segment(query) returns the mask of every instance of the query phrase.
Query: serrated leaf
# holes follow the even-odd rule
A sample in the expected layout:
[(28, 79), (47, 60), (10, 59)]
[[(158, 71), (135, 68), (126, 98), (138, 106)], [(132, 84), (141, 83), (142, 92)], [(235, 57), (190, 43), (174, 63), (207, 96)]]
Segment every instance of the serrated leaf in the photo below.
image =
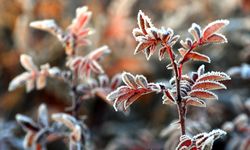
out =
[(203, 32), (203, 36), (206, 40), (210, 35), (214, 34), (214, 33), (228, 24), (229, 24), (229, 21), (227, 20), (219, 20), (215, 21), (209, 24), (204, 28)]
[(199, 81), (211, 80), (212, 81), (221, 81), (228, 80), (232, 79), (225, 73), (221, 72), (217, 72), (211, 71), (213, 72), (208, 72), (198, 77), (200, 78), (197, 79), (197, 83)]
[(217, 33), (213, 34), (209, 37), (207, 38), (206, 42), (211, 43), (227, 43), (227, 40), (225, 36), (221, 34), (215, 34)]
[[(177, 50), (179, 51), (179, 52), (184, 58), (184, 56), (189, 59), (191, 59), (197, 61), (201, 61), (205, 62), (210, 63), (210, 58), (208, 56), (201, 54), (197, 52), (192, 52), (192, 51), (187, 54), (186, 53), (188, 51), (182, 48), (181, 48)], [(186, 56), (184, 55), (186, 54)]]
[(214, 81), (204, 80), (206, 81), (201, 81), (197, 82), (192, 86), (192, 90), (200, 89), (209, 90), (215, 90), (222, 89), (226, 89), (226, 86), (218, 82)]
[(202, 99), (212, 99), (210, 100), (215, 99), (217, 100), (218, 99), (217, 95), (216, 95), (213, 93), (209, 91), (205, 90), (191, 90), (193, 91), (189, 92), (189, 96), (194, 97), (196, 97)]

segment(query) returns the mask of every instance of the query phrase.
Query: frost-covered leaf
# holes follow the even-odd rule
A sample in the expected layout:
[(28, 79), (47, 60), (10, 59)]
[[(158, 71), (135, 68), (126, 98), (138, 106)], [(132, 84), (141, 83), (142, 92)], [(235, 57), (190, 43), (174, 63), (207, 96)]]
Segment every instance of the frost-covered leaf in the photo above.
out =
[(121, 83), (122, 81), (121, 74), (116, 74), (111, 80), (111, 85), (110, 86), (112, 90), (113, 88), (113, 90), (117, 88)]
[(214, 81), (205, 80), (205, 81), (196, 82), (192, 87), (192, 90), (200, 89), (209, 90), (215, 90), (222, 89), (226, 89), (226, 86), (218, 82)]
[(185, 55), (185, 58), (190, 59), (192, 59), (196, 61), (201, 61), (205, 62), (210, 63), (210, 58), (207, 56), (203, 54), (201, 54), (197, 52), (190, 52), (187, 54), (186, 55), (187, 52), (188, 51), (182, 48), (181, 48), (177, 50), (179, 51), (179, 53), (184, 57)]
[(188, 32), (191, 33), (194, 38), (195, 41), (199, 41), (202, 35), (201, 27), (197, 24), (195, 23), (193, 23), (191, 27), (192, 28), (189, 28)]
[(38, 70), (36, 65), (34, 63), (32, 59), (29, 55), (23, 54), (20, 56), (20, 62), (21, 64), (26, 70), (31, 71), (37, 71)]
[(30, 118), (26, 116), (19, 114), (17, 114), (16, 117), (16, 121), (22, 126), (24, 130), (29, 131), (37, 132), (39, 129), (38, 125)]
[(106, 99), (113, 103), (113, 106), (116, 111), (120, 110), (125, 111), (126, 111), (129, 106), (141, 96), (155, 91), (155, 92), (159, 90), (159, 88), (155, 89), (156, 88), (156, 84), (152, 83), (148, 83), (146, 78), (145, 77), (141, 75), (137, 75), (135, 76), (129, 73), (125, 72), (122, 74), (122, 78), (123, 82), (127, 85), (118, 87), (115, 91), (112, 92), (107, 95)]
[(48, 121), (48, 115), (47, 106), (45, 104), (41, 104), (38, 109), (38, 123), (44, 127), (48, 127), (49, 126)]
[[(82, 36), (87, 36), (85, 35), (89, 33), (85, 33), (84, 31), (84, 27), (86, 26), (90, 19), (92, 14), (89, 10), (88, 12), (88, 7), (85, 6), (81, 7), (80, 7), (76, 9), (76, 17), (73, 19), (72, 23), (68, 28), (70, 31), (76, 35), (83, 34)], [(84, 34), (80, 32), (84, 32), (85, 34)]]
[(52, 118), (54, 121), (62, 123), (69, 128), (69, 129), (74, 130), (76, 122), (77, 122), (75, 118), (73, 116), (63, 113), (57, 113), (55, 114), (54, 115), (53, 113)]
[(142, 75), (136, 75), (135, 81), (137, 85), (142, 86), (140, 87), (147, 88), (148, 86), (148, 82), (146, 78)]
[(215, 34), (211, 35), (211, 36), (207, 38), (206, 42), (211, 43), (227, 43), (227, 40), (225, 36), (221, 34)]
[(42, 74), (38, 76), (36, 80), (36, 86), (37, 90), (43, 89), (46, 85), (46, 77), (47, 79), (46, 75)]
[(30, 27), (37, 29), (42, 30), (49, 32), (54, 35), (57, 36), (59, 35), (57, 34), (63, 34), (60, 32), (62, 32), (60, 27), (58, 26), (54, 20), (50, 19), (46, 20), (44, 20), (34, 21), (30, 23)]
[(107, 48), (109, 47), (105, 45), (101, 47), (97, 49), (96, 49), (90, 53), (88, 55), (89, 58), (94, 60), (98, 60), (106, 54), (109, 54), (111, 52), (109, 48)]
[(232, 79), (225, 73), (221, 72), (217, 72), (211, 71), (213, 72), (208, 72), (198, 77), (200, 78), (197, 79), (197, 83), (199, 81), (211, 80), (209, 81), (221, 81), (228, 80)]
[(186, 100), (186, 104), (189, 105), (200, 107), (206, 107), (206, 103), (202, 100), (198, 98), (190, 97)]
[(32, 75), (28, 72), (25, 72), (19, 75), (13, 79), (12, 80), (9, 84), (8, 90), (11, 91), (12, 91), (21, 86), (24, 84), (25, 84), (26, 81), (30, 79)]
[(192, 90), (189, 94), (189, 96), (194, 97), (196, 97), (202, 99), (216, 99), (217, 100), (218, 99), (217, 95), (216, 95), (213, 93), (209, 91), (205, 90), (199, 90), (201, 89), (197, 90)]
[(213, 34), (225, 26), (229, 24), (229, 21), (227, 20), (218, 20), (216, 21), (215, 21), (209, 24), (204, 28), (203, 33), (203, 37), (206, 39), (211, 35)]
[(143, 33), (146, 34), (147, 34), (147, 33), (146, 29), (149, 28), (154, 27), (155, 26), (151, 23), (151, 19), (147, 16), (140, 10), (139, 10), (137, 18), (138, 24), (138, 25)]
[(176, 104), (174, 94), (169, 90), (165, 90), (164, 93), (163, 98), (162, 96), (163, 102), (163, 104)]
[(127, 72), (123, 72), (122, 77), (123, 82), (128, 86), (133, 89), (136, 89), (137, 87), (137, 85), (135, 81), (135, 78), (132, 74)]
[(134, 52), (134, 56), (135, 55), (144, 50), (151, 45), (149, 44), (151, 43), (144, 43), (142, 42), (138, 44)]

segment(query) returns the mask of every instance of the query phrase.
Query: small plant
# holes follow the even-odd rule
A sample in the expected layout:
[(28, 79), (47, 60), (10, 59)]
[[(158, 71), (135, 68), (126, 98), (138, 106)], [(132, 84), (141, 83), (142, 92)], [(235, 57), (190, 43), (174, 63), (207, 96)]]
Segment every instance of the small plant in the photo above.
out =
[(45, 104), (40, 105), (38, 112), (38, 117), (37, 122), (26, 116), (19, 114), (16, 115), (16, 120), (23, 128), (27, 133), (23, 144), (26, 149), (42, 150), (46, 149), (46, 144), (55, 140), (67, 138), (69, 142), (69, 150), (92, 149), (89, 130), (84, 122), (85, 117), (81, 117), (78, 111), (82, 102), (93, 97), (97, 96), (109, 103), (106, 99), (107, 94), (117, 88), (121, 82), (120, 74), (115, 75), (110, 81), (99, 62), (104, 55), (110, 53), (109, 47), (105, 46), (98, 48), (84, 56), (78, 54), (79, 49), (83, 46), (90, 44), (90, 41), (85, 38), (93, 32), (88, 28), (86, 26), (91, 17), (91, 13), (86, 6), (77, 8), (76, 12), (76, 16), (64, 32), (53, 20), (49, 20), (35, 21), (30, 23), (30, 26), (34, 28), (46, 31), (57, 37), (64, 47), (66, 56), (67, 56), (65, 65), (66, 69), (62, 70), (57, 67), (51, 67), (48, 63), (40, 66), (40, 70), (33, 62), (32, 57), (26, 54), (21, 54), (20, 59), (21, 64), (27, 71), (19, 75), (12, 80), (9, 85), (9, 92), (25, 84), (26, 86), (26, 91), (29, 92), (35, 89), (39, 90), (45, 88), (47, 78), (51, 78), (58, 79), (66, 83), (70, 88), (70, 92), (72, 99), (72, 106), (64, 111), (66, 111), (52, 114), (52, 118), (53, 122), (50, 123), (47, 107)]
[(230, 80), (230, 77), (226, 74), (222, 72), (205, 72), (205, 65), (201, 65), (196, 72), (192, 72), (191, 74), (183, 74), (183, 68), (184, 64), (191, 60), (210, 63), (210, 57), (200, 53), (199, 47), (210, 44), (217, 43), (226, 43), (228, 39), (223, 35), (216, 32), (225, 26), (230, 22), (227, 20), (218, 20), (209, 24), (202, 30), (198, 24), (194, 23), (191, 26), (188, 31), (192, 34), (193, 39), (189, 38), (180, 41), (181, 47), (178, 49), (179, 55), (175, 54), (174, 47), (180, 37), (179, 35), (174, 35), (174, 31), (170, 28), (156, 28), (152, 23), (149, 17), (145, 15), (142, 11), (139, 11), (137, 20), (139, 27), (133, 30), (133, 35), (138, 44), (134, 52), (136, 54), (143, 52), (148, 61), (158, 48), (159, 49), (158, 56), (160, 61), (165, 59), (167, 55), (171, 62), (167, 67), (167, 69), (173, 70), (174, 76), (169, 80), (170, 86), (163, 83), (154, 83), (148, 82), (146, 78), (142, 75), (133, 75), (125, 71), (122, 75), (122, 80), (125, 84), (109, 94), (106, 98), (111, 101), (116, 111), (119, 110), (126, 111), (130, 105), (143, 95), (155, 92), (163, 94), (163, 104), (173, 104), (177, 106), (179, 116), (179, 120), (177, 123), (181, 133), (180, 142), (176, 150), (200, 149), (211, 149), (214, 141), (226, 133), (220, 129), (211, 131), (210, 133), (201, 133), (193, 137), (186, 136), (186, 127), (185, 123), (188, 105), (202, 107), (206, 107), (206, 104), (204, 100), (211, 100), (218, 99), (217, 95), (211, 90), (226, 89), (226, 87), (222, 82), (226, 80)]

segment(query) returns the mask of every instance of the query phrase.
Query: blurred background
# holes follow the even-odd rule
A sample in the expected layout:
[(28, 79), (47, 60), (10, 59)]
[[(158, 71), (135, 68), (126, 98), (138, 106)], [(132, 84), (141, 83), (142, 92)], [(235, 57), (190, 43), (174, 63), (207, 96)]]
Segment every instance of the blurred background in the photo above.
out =
[[(76, 0), (72, 1), (62, 0), (0, 0), (0, 110), (0, 150), (16, 150), (23, 149), (21, 144), (24, 133), (15, 121), (15, 114), (21, 113), (35, 118), (39, 104), (46, 103), (49, 109), (49, 113), (60, 112), (71, 104), (67, 86), (59, 81), (50, 80), (45, 89), (39, 91), (35, 90), (27, 94), (24, 87), (8, 93), (8, 83), (16, 76), (24, 71), (19, 62), (19, 56), (23, 53), (31, 55), (38, 66), (47, 62), (52, 66), (64, 67), (65, 56), (63, 48), (56, 38), (45, 32), (32, 29), (28, 26), (30, 21), (46, 19), (55, 19), (60, 26), (66, 28), (74, 17), (76, 8), (86, 4), (93, 13), (89, 26), (95, 30), (94, 34), (89, 37), (93, 44), (83, 48), (85, 52), (107, 44), (113, 52), (102, 63), (109, 76), (125, 71), (135, 74), (143, 74), (151, 81), (157, 81), (166, 82), (171, 76), (171, 72), (164, 67), (170, 62), (158, 61), (157, 54), (149, 61), (141, 54), (133, 56), (136, 43), (132, 36), (132, 29), (137, 27), (137, 14), (140, 9), (150, 16), (155, 26), (171, 27), (183, 39), (190, 36), (187, 30), (194, 21), (203, 27), (212, 21), (219, 19), (230, 19), (230, 24), (222, 31), (228, 39), (228, 44), (206, 46), (202, 48), (204, 53), (209, 55), (212, 60), (211, 64), (205, 64), (207, 71), (212, 70), (228, 72), (232, 75), (232, 81), (227, 83), (228, 90), (218, 91), (219, 101), (207, 101), (207, 109), (189, 107), (187, 126), (189, 134), (196, 134), (202, 132), (207, 132), (217, 128), (222, 128), (229, 132), (227, 136), (215, 142), (214, 149), (239, 150), (250, 150), (250, 65), (250, 9), (250, 0), (244, 0), (127, 0)], [(92, 133), (92, 139), (95, 149), (104, 149), (109, 150), (116, 149), (121, 150), (162, 149), (173, 150), (178, 141), (179, 131), (168, 126), (173, 120), (177, 119), (176, 108), (172, 106), (162, 105), (161, 95), (146, 95), (136, 101), (127, 115), (114, 111), (113, 107), (98, 98), (87, 101), (81, 106), (81, 113), (88, 116), (87, 123)], [(187, 73), (196, 70), (201, 63), (197, 62), (187, 63), (183, 72)], [(55, 142), (48, 145), (48, 149), (55, 149), (59, 144)]]

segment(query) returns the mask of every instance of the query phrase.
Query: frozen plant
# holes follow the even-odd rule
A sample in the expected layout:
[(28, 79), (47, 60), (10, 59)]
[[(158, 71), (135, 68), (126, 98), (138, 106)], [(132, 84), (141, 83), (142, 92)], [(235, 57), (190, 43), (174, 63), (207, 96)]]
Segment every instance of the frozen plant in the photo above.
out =
[(26, 84), (26, 92), (29, 92), (35, 89), (39, 90), (45, 88), (47, 79), (48, 78), (58, 79), (66, 83), (70, 88), (70, 92), (72, 99), (72, 106), (64, 110), (69, 113), (63, 112), (52, 114), (52, 121), (50, 124), (50, 120), (47, 114), (47, 108), (45, 104), (40, 106), (38, 112), (38, 123), (34, 122), (31, 118), (20, 114), (16, 115), (16, 120), (23, 128), (27, 133), (24, 142), (24, 147), (27, 149), (42, 150), (46, 149), (46, 143), (53, 141), (50, 137), (58, 138), (63, 137), (68, 137), (69, 145), (70, 150), (91, 149), (89, 131), (78, 111), (82, 102), (93, 97), (97, 96), (109, 103), (106, 99), (107, 94), (117, 88), (121, 82), (120, 74), (115, 75), (111, 80), (105, 73), (104, 70), (99, 63), (102, 57), (106, 54), (110, 53), (110, 49), (106, 46), (103, 46), (92, 51), (84, 56), (79, 55), (78, 50), (81, 48), (91, 43), (87, 38), (93, 31), (86, 27), (91, 17), (91, 13), (86, 6), (84, 6), (76, 9), (76, 16), (66, 30), (64, 30), (58, 26), (54, 20), (44, 20), (31, 22), (30, 26), (34, 28), (46, 31), (57, 37), (64, 47), (67, 58), (65, 63), (66, 69), (63, 70), (57, 67), (51, 67), (48, 63), (40, 66), (40, 70), (34, 63), (32, 57), (26, 54), (21, 54), (20, 59), (21, 64), (27, 71), (19, 75), (12, 80), (9, 85), (9, 91), (12, 91), (21, 86)]
[[(165, 59), (167, 55), (171, 62), (166, 68), (173, 71), (174, 75), (169, 81), (171, 86), (166, 85), (163, 83), (158, 83), (148, 82), (146, 78), (142, 75), (136, 75), (126, 72), (122, 73), (122, 79), (125, 85), (121, 86), (107, 96), (107, 99), (113, 103), (115, 110), (121, 110), (126, 111), (130, 105), (142, 95), (152, 93), (154, 92), (163, 94), (163, 104), (173, 104), (177, 106), (179, 117), (179, 119), (177, 123), (181, 133), (180, 142), (179, 146), (175, 149), (181, 150), (192, 149), (211, 149), (213, 142), (221, 136), (225, 134), (225, 132), (221, 130), (215, 130), (208, 133), (202, 133), (190, 138), (186, 133), (186, 127), (185, 123), (188, 105), (202, 107), (206, 107), (206, 104), (204, 100), (217, 100), (218, 98), (216, 94), (211, 91), (221, 89), (226, 89), (226, 86), (222, 83), (226, 80), (230, 80), (230, 77), (226, 73), (213, 71), (209, 72), (205, 72), (205, 65), (201, 65), (196, 72), (192, 72), (191, 74), (183, 74), (183, 67), (185, 63), (191, 60), (210, 63), (210, 58), (207, 56), (199, 52), (201, 46), (216, 43), (226, 43), (227, 41), (225, 36), (216, 32), (228, 24), (229, 20), (217, 20), (207, 25), (203, 30), (198, 24), (194, 23), (192, 25), (188, 30), (193, 38), (188, 38), (180, 41), (181, 47), (178, 49), (179, 55), (176, 54), (173, 48), (181, 36), (175, 35), (172, 29), (163, 27), (159, 28), (155, 27), (148, 16), (146, 16), (140, 9), (137, 19), (139, 27), (133, 30), (133, 35), (138, 44), (133, 54), (144, 53), (148, 61), (158, 48), (159, 49), (158, 56), (160, 61)], [(187, 145), (186, 141), (190, 142)]]

